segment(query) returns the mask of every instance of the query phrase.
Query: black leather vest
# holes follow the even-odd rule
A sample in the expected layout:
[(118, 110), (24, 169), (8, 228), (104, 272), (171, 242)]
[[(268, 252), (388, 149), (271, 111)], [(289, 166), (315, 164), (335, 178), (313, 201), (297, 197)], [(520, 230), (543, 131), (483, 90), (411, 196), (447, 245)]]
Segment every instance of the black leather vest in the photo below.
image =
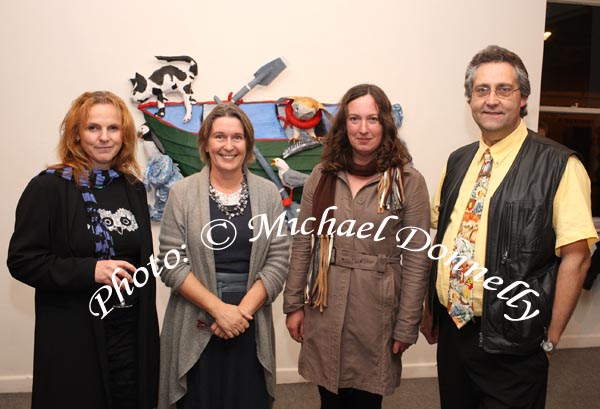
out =
[[(480, 345), (488, 352), (497, 353), (528, 354), (537, 348), (545, 337), (550, 320), (558, 267), (560, 260), (555, 254), (555, 234), (552, 223), (554, 197), (565, 169), (568, 158), (575, 153), (567, 148), (529, 130), (528, 135), (503, 181), (490, 199), (486, 249), (486, 272), (484, 280), (495, 276), (493, 290), (485, 289), (484, 293)], [(436, 244), (441, 243), (465, 175), (480, 144), (476, 142), (459, 149), (451, 154), (448, 160), (446, 174), (442, 187)], [(434, 289), (437, 276), (437, 262), (433, 261), (430, 288)], [(529, 288), (537, 292), (539, 297), (530, 291), (509, 303), (510, 299)], [(516, 282), (522, 282), (502, 294), (504, 299), (497, 298), (501, 291)], [(517, 319), (533, 314), (538, 309), (538, 314), (522, 321)], [(437, 298), (435, 291), (431, 291), (433, 303)]]

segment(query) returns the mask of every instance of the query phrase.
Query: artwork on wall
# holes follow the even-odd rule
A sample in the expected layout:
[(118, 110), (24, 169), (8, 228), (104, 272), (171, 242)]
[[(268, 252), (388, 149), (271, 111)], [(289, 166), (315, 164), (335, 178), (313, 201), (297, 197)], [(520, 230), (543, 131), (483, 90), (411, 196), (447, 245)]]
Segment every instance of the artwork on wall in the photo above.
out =
[[(312, 170), (320, 161), (323, 140), (337, 111), (337, 104), (322, 103), (310, 97), (302, 96), (283, 97), (276, 100), (260, 101), (246, 101), (242, 98), (257, 85), (267, 86), (287, 67), (281, 58), (277, 58), (258, 69), (254, 74), (254, 78), (235, 94), (230, 92), (225, 101), (216, 96), (210, 101), (197, 102), (192, 98), (191, 82), (187, 82), (188, 88), (179, 94), (183, 97), (183, 102), (165, 101), (166, 84), (170, 84), (178, 90), (186, 70), (169, 65), (158, 69), (146, 79), (146, 88), (141, 87), (143, 75), (136, 74), (136, 78), (131, 80), (133, 87), (132, 97), (143, 114), (146, 122), (137, 134), (144, 140), (145, 151), (151, 161), (145, 173), (146, 179), (159, 174), (158, 182), (145, 181), (148, 190), (155, 189), (155, 204), (151, 209), (153, 221), (160, 220), (170, 186), (178, 180), (201, 170), (203, 166), (198, 153), (197, 134), (203, 119), (219, 103), (236, 103), (248, 116), (255, 130), (255, 154), (257, 161), (249, 166), (250, 171), (273, 181), (280, 190), (283, 204), (289, 218), (296, 217), (304, 182)], [(192, 57), (178, 57), (155, 57), (161, 61), (172, 62), (177, 61), (188, 66), (186, 78), (193, 80), (199, 71)], [(402, 124), (402, 110), (399, 104), (394, 104), (394, 113), (397, 127)], [(148, 85), (159, 89), (148, 93)], [(156, 101), (148, 100), (152, 95), (156, 95)]]
[(187, 63), (187, 68), (185, 71), (174, 65), (166, 65), (154, 71), (150, 76), (146, 77), (138, 73), (135, 74), (135, 78), (130, 79), (133, 87), (132, 92), (132, 99), (139, 103), (143, 103), (156, 96), (158, 109), (156, 113), (158, 117), (165, 117), (165, 101), (168, 101), (165, 95), (171, 93), (177, 93), (181, 95), (185, 108), (185, 113), (181, 122), (186, 123), (190, 121), (192, 113), (192, 105), (195, 101), (192, 96), (193, 92), (192, 88), (192, 84), (198, 73), (198, 69), (196, 61), (192, 58), (188, 56), (174, 56), (170, 57), (162, 56), (155, 56), (159, 61), (174, 62), (178, 61)]

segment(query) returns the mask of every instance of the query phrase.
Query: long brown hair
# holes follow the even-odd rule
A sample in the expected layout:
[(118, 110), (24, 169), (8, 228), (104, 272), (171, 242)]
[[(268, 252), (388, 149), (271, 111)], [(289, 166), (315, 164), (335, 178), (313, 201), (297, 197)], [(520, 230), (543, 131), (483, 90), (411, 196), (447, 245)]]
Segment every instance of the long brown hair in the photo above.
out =
[(141, 174), (140, 168), (135, 156), (137, 140), (134, 122), (130, 112), (121, 98), (109, 91), (97, 91), (93, 92), (85, 92), (73, 101), (61, 124), (61, 137), (58, 147), (58, 156), (62, 163), (51, 166), (51, 168), (72, 167), (74, 179), (78, 185), (82, 175), (92, 173), (93, 163), (82, 147), (79, 139), (88, 119), (90, 109), (94, 104), (108, 104), (113, 105), (119, 114), (121, 121), (120, 127), (121, 131), (122, 145), (120, 150), (112, 162), (111, 168), (126, 176), (130, 182), (138, 180)]
[(379, 111), (378, 115), (382, 128), (382, 142), (375, 152), (377, 171), (382, 172), (392, 167), (400, 166), (409, 163), (412, 159), (407, 150), (398, 138), (396, 125), (393, 118), (391, 102), (381, 88), (372, 84), (361, 84), (353, 87), (347, 91), (340, 101), (338, 111), (334, 118), (332, 125), (325, 140), (323, 152), (321, 158), (324, 172), (335, 172), (346, 170), (353, 159), (353, 151), (347, 135), (347, 107), (349, 103), (358, 98), (367, 95), (371, 95), (375, 101)]

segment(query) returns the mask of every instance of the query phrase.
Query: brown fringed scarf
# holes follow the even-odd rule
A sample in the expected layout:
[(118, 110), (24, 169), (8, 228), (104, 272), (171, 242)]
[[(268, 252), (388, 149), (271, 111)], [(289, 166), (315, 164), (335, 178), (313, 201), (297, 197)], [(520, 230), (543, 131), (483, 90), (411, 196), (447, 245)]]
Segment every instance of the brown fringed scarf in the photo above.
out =
[[(334, 235), (323, 232), (313, 231), (311, 239), (311, 254), (304, 297), (305, 303), (310, 305), (314, 308), (318, 307), (321, 312), (327, 307), (328, 273), (334, 241)], [(385, 208), (396, 214), (403, 208), (405, 201), (401, 166), (389, 169), (382, 173), (378, 187), (378, 213), (382, 214)], [(321, 219), (327, 208), (334, 205), (337, 175), (333, 173), (323, 173), (315, 190), (313, 197), (312, 216), (316, 219), (312, 226), (316, 229), (321, 225)], [(372, 176), (377, 172), (376, 160), (374, 160), (366, 165), (358, 165), (353, 162), (349, 164), (347, 172), (353, 175), (365, 177)]]

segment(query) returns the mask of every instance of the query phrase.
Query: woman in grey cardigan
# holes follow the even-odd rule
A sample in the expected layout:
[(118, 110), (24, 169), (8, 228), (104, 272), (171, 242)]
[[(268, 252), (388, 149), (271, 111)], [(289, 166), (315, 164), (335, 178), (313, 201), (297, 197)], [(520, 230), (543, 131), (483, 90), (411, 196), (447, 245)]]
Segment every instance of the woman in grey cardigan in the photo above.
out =
[(245, 165), (253, 160), (254, 137), (252, 125), (243, 111), (233, 104), (216, 106), (203, 122), (198, 138), (200, 156), (206, 165), (202, 171), (179, 182), (171, 191), (162, 222), (160, 237), (161, 278), (172, 290), (165, 317), (161, 337), (161, 362), (159, 396), (159, 408), (268, 408), (273, 406), (275, 384), (275, 341), (271, 305), (281, 290), (286, 277), (289, 255), (289, 239), (286, 235), (268, 234), (261, 230), (266, 219), (270, 226), (283, 211), (278, 191), (271, 182), (250, 173)]

